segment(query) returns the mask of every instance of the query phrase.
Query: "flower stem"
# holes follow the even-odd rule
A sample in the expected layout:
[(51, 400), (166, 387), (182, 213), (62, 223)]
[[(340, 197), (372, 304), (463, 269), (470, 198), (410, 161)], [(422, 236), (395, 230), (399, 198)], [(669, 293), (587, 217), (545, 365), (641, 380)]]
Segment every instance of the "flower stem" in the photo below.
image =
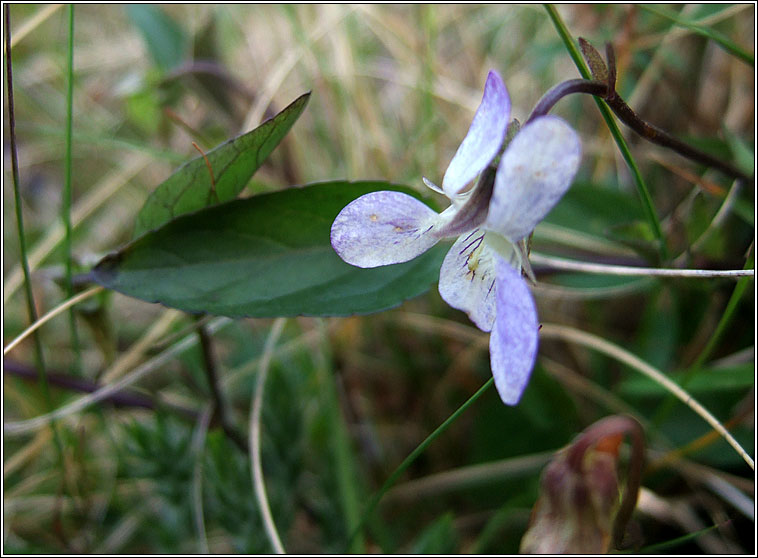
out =
[(576, 93), (589, 94), (603, 99), (619, 119), (639, 135), (652, 143), (671, 149), (680, 155), (709, 167), (714, 168), (731, 177), (750, 182), (752, 178), (732, 165), (713, 156), (689, 145), (639, 117), (614, 90), (609, 93), (607, 84), (596, 80), (572, 79), (560, 83), (549, 90), (540, 100), (534, 108), (527, 121), (528, 122), (539, 116), (547, 114), (559, 100), (568, 95)]
[(607, 84), (600, 81), (578, 78), (559, 83), (546, 92), (534, 108), (524, 124), (526, 124), (538, 117), (546, 115), (563, 97), (575, 93), (582, 93), (589, 94), (600, 97), (605, 97), (608, 89)]
[[(668, 260), (668, 251), (662, 229), (647, 186), (626, 142), (608, 107), (601, 100), (596, 98), (596, 103), (606, 124), (620, 151), (631, 171), (648, 220), (659, 246), (659, 255), (663, 261)], [(564, 44), (583, 78), (590, 81), (591, 75), (574, 41), (556, 9), (551, 4), (546, 4), (545, 8)]]

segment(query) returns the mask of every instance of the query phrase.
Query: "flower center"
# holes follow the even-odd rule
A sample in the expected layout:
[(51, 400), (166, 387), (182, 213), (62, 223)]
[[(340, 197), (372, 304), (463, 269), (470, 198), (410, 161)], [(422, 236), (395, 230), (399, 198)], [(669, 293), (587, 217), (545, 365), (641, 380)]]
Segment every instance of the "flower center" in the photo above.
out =
[(520, 260), (519, 259), (516, 246), (511, 242), (501, 235), (491, 231), (487, 231), (485, 241), (488, 247), (497, 253), (502, 258), (506, 261), (515, 269), (519, 271), (521, 270)]

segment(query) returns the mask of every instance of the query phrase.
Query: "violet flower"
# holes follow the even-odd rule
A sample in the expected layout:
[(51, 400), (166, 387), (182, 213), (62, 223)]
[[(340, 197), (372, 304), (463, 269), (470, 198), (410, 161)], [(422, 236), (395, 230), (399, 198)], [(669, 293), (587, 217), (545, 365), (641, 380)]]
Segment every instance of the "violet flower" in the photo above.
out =
[[(335, 219), (331, 229), (331, 243), (338, 255), (349, 264), (367, 268), (409, 261), (429, 249), (441, 239), (458, 237), (445, 258), (440, 271), (439, 291), (443, 299), (453, 307), (465, 311), (478, 328), (490, 333), (491, 368), (499, 395), (506, 404), (516, 405), (526, 387), (535, 362), (538, 343), (538, 322), (535, 303), (520, 270), (531, 274), (526, 252), (526, 238), (561, 198), (570, 185), (579, 165), (581, 148), (578, 136), (563, 120), (553, 116), (538, 117), (521, 128), (503, 152), (496, 169), (490, 165), (500, 152), (506, 135), (510, 113), (510, 100), (503, 81), (496, 72), (490, 71), (486, 82), (483, 98), (468, 132), (445, 173), (441, 189), (424, 178), (426, 185), (450, 198), (451, 205), (439, 215), (414, 197), (399, 192), (381, 191), (363, 195), (346, 206)], [(474, 188), (465, 189), (478, 175)]]

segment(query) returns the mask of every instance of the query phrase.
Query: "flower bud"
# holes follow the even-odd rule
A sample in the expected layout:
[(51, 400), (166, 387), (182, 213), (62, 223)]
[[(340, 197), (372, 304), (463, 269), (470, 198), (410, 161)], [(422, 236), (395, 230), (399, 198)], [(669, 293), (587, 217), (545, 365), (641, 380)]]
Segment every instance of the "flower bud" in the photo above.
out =
[[(615, 523), (619, 515), (620, 489), (618, 470), (618, 450), (624, 433), (630, 431), (631, 418), (625, 417), (611, 417), (590, 427), (569, 446), (558, 453), (545, 469), (541, 479), (539, 497), (533, 509), (529, 527), (521, 542), (521, 553), (550, 554), (599, 554), (608, 552), (617, 536)], [(642, 459), (640, 438), (635, 438), (634, 474), (630, 471), (630, 477), (637, 477), (636, 471)], [(627, 483), (627, 496), (636, 500), (636, 481)], [(637, 435), (635, 424), (631, 431)]]

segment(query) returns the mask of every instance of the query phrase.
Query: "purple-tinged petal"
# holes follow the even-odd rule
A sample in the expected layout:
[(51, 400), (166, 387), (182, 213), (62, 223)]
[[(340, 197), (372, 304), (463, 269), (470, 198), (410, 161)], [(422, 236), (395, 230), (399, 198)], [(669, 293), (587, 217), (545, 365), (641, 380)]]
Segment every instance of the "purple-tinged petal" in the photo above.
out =
[(495, 319), (496, 284), (494, 254), (487, 246), (484, 238), (485, 234), (483, 230), (476, 229), (468, 234), (460, 236), (447, 253), (440, 270), (439, 291), (441, 296), (450, 306), (466, 312), (471, 320), (480, 329), (486, 332), (491, 330)]
[(507, 90), (498, 72), (490, 71), (485, 86), (483, 97), (466, 136), (460, 145), (445, 173), (442, 185), (444, 192), (451, 198), (462, 191), (490, 162), (499, 152), (507, 129), (511, 105)]
[(440, 238), (432, 232), (439, 215), (417, 199), (401, 192), (379, 191), (361, 196), (343, 208), (334, 221), (331, 228), (331, 244), (339, 256), (347, 263), (364, 268), (369, 268), (409, 261), (432, 247)]
[(502, 259), (498, 259), (496, 267), (497, 274), (496, 295), (496, 318), (490, 338), (490, 353), (491, 367), (496, 387), (503, 402), (509, 405), (514, 405), (518, 403), (527, 385), (536, 360), (538, 341), (538, 322), (535, 303), (527, 285), (518, 272)]
[(498, 232), (513, 242), (517, 241), (529, 234), (557, 203), (569, 187), (578, 168), (581, 156), (581, 143), (575, 131), (562, 119), (552, 116), (543, 116), (524, 126), (510, 143), (500, 161), (486, 225), (488, 229)]

